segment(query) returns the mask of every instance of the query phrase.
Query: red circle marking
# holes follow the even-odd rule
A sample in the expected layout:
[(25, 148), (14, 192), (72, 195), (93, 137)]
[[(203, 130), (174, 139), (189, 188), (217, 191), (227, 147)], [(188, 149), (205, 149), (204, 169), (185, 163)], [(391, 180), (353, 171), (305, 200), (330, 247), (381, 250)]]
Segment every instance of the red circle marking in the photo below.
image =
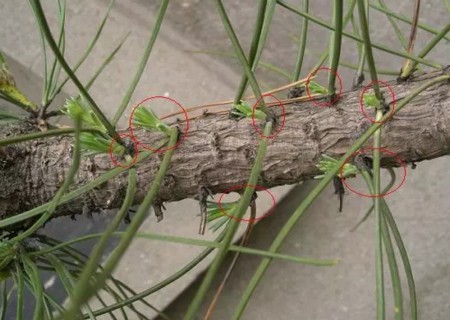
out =
[[(366, 118), (373, 123), (384, 123), (391, 118), (394, 113), (395, 109), (395, 101), (396, 103), (395, 94), (390, 85), (386, 82), (378, 80), (374, 81), (373, 81), (363, 88), (360, 95), (360, 110), (361, 112), (364, 116)], [(371, 87), (373, 86), (374, 82), (379, 83), (385, 86), (390, 92), (392, 99), (392, 109), (390, 112), (388, 117), (383, 121), (377, 121), (366, 113), (364, 109), (364, 100), (363, 102), (365, 92)]]
[(111, 137), (111, 142), (109, 146), (109, 152), (110, 158), (113, 164), (122, 168), (126, 168), (130, 167), (136, 162), (139, 152), (137, 146), (137, 141), (130, 134), (126, 133), (119, 133), (120, 138), (126, 137), (130, 137), (130, 138), (133, 142), (133, 146), (135, 153), (133, 158), (131, 162), (125, 165), (120, 164), (122, 163), (117, 162), (113, 155), (112, 148), (113, 150), (113, 143), (117, 143), (115, 139)]
[[(322, 107), (327, 107), (331, 106), (339, 100), (342, 94), (342, 82), (341, 78), (338, 73), (338, 72), (328, 67), (320, 67), (310, 74), (309, 75), (306, 82), (306, 87), (307, 95), (315, 105)], [(328, 101), (323, 102), (315, 101), (315, 97), (312, 97), (309, 89), (309, 85), (312, 77), (316, 75), (319, 70), (325, 70), (329, 72), (333, 72), (338, 80), (339, 84), (339, 90), (338, 94), (335, 95), (334, 99), (328, 102)]]
[[(254, 185), (246, 184), (245, 185), (237, 186), (232, 187), (224, 191), (221, 195), (217, 203), (222, 213), (227, 216), (237, 221), (254, 222), (258, 221), (272, 214), (275, 209), (276, 201), (274, 195), (266, 188), (258, 185)], [(224, 196), (229, 193), (237, 190), (241, 190), (246, 187), (250, 187), (260, 191), (264, 191), (268, 193), (272, 199), (273, 204), (269, 211), (263, 215), (259, 217), (255, 217), (254, 219), (248, 218), (249, 219), (240, 218), (240, 219), (230, 214), (222, 207), (221, 202)]]
[[(281, 100), (275, 97), (274, 95), (270, 94), (263, 94), (255, 103), (253, 106), (252, 111), (252, 125), (260, 136), (264, 138), (273, 139), (279, 134), (284, 127), (285, 125), (286, 114), (284, 105)], [(261, 130), (258, 127), (256, 123), (255, 116), (255, 111), (258, 104), (264, 96), (269, 96), (273, 98), (278, 101), (278, 104), (282, 110), (282, 122), (280, 127), (276, 132), (269, 136), (265, 136)]]
[[(182, 141), (187, 139), (189, 128), (189, 117), (187, 111), (183, 108), (179, 102), (174, 99), (168, 97), (162, 96), (152, 96), (147, 98), (146, 98), (140, 102), (135, 106), (134, 106), (129, 119), (129, 129), (132, 137), (137, 143), (145, 149), (153, 151), (162, 153), (168, 150), (176, 148), (180, 145)], [(132, 121), (134, 114), (135, 110), (144, 103), (155, 99), (164, 99), (170, 101), (175, 104), (180, 108), (181, 108), (184, 114), (186, 126), (183, 132), (182, 138), (179, 139), (175, 145), (171, 147), (167, 147), (159, 149), (154, 149), (138, 141), (135, 135), (134, 136), (134, 131)]]
[(377, 195), (367, 194), (357, 191), (350, 187), (350, 186), (346, 181), (346, 179), (340, 179), (347, 188), (349, 190), (355, 194), (366, 197), (371, 198), (381, 198), (391, 194), (398, 190), (404, 183), (406, 178), (406, 162), (402, 159), (395, 153), (385, 148), (368, 147), (357, 151), (348, 157), (340, 168), (340, 174), (342, 177), (344, 165), (352, 158), (359, 154), (361, 154), (369, 150), (378, 150), (384, 153), (389, 154), (394, 157), (403, 169), (404, 174), (402, 180), (399, 185), (395, 188), (385, 193)]

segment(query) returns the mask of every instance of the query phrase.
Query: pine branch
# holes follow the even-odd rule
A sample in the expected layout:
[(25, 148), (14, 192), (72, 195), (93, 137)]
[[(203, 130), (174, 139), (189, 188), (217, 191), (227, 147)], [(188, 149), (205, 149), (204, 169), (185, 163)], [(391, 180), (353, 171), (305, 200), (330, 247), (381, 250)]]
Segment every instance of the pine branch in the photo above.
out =
[[(207, 114), (191, 120), (189, 136), (182, 142), (173, 155), (171, 165), (161, 186), (158, 197), (161, 202), (193, 198), (197, 195), (199, 185), (207, 186), (213, 193), (220, 193), (233, 186), (246, 184), (251, 169), (260, 137), (252, 127), (250, 119), (234, 120), (223, 114)], [(320, 108), (311, 103), (286, 105), (286, 126), (276, 138), (269, 143), (259, 183), (267, 187), (297, 183), (319, 173), (315, 166), (321, 154), (337, 157), (341, 156), (368, 127), (367, 121), (359, 111), (359, 91), (345, 92), (337, 105), (330, 108)], [(0, 147), (0, 203), (0, 217), (13, 216), (32, 208), (37, 217), (39, 211), (46, 208), (42, 205), (49, 201), (62, 183), (71, 162), (70, 153), (73, 137), (65, 135)], [(396, 153), (407, 162), (417, 162), (449, 154), (450, 130), (450, 93), (448, 81), (434, 86), (422, 92), (388, 122), (384, 130), (383, 146)], [(67, 202), (68, 194), (63, 197), (55, 215), (73, 215), (105, 209), (117, 208), (123, 202), (126, 173), (115, 170), (110, 180), (98, 184), (95, 189)], [(72, 190), (75, 190), (114, 168), (108, 155), (83, 156)], [(151, 154), (137, 164), (138, 190), (147, 190), (157, 172), (161, 155)], [(390, 83), (398, 101), (406, 97), (414, 88), (441, 75), (441, 72), (435, 72), (401, 84)], [(163, 137), (157, 133), (136, 131), (138, 139), (147, 145), (156, 146)], [(0, 128), (0, 141), (12, 133), (13, 127)], [(382, 167), (398, 166), (394, 159), (382, 158)], [(136, 202), (140, 202), (144, 195), (143, 191), (137, 191)], [(390, 98), (386, 94), (386, 103)]]

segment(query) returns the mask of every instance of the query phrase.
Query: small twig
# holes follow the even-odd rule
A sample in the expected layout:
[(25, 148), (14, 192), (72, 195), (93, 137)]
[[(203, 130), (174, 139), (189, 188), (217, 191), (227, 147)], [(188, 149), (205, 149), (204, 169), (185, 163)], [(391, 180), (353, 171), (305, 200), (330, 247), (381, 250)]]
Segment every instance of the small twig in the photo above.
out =
[(373, 178), (372, 168), (373, 164), (373, 160), (368, 156), (362, 155), (363, 154), (359, 154), (354, 157), (354, 164), (358, 169), (362, 171), (367, 171)]
[[(302, 79), (288, 84), (268, 91), (262, 93), (263, 96), (266, 95), (277, 93), (282, 91), (293, 87), (300, 86), (306, 83), (308, 79), (311, 80), (315, 78), (315, 76), (310, 76), (312, 77)], [(213, 107), (223, 106), (233, 104), (234, 100), (228, 100), (226, 101), (215, 102), (211, 103), (192, 107), (185, 108), (187, 113), (191, 112), (195, 110), (203, 109)], [(178, 115), (184, 114), (184, 111), (177, 111), (166, 115), (160, 118), (161, 120)], [(258, 98), (253, 95), (251, 95), (243, 98), (245, 101)], [(268, 107), (279, 104), (278, 102), (266, 103)], [(302, 100), (307, 100), (309, 97), (303, 97)], [(283, 103), (287, 103), (292, 101), (282, 101)], [(311, 98), (315, 97), (315, 95), (311, 95)], [(208, 112), (211, 113), (216, 113), (214, 112)]]
[(334, 176), (333, 181), (334, 188), (335, 190), (335, 194), (337, 194), (339, 198), (339, 212), (342, 212), (343, 206), (343, 201), (345, 193), (345, 191), (343, 183), (341, 178), (337, 176)]
[(61, 116), (64, 114), (60, 111), (62, 110), (54, 110), (47, 112), (44, 116), (43, 114), (44, 119), (46, 119), (57, 116)]
[(157, 217), (157, 222), (161, 222), (163, 219), (164, 218), (162, 209), (166, 210), (165, 206), (164, 205), (161, 201), (155, 201), (152, 207), (155, 213), (156, 219)]
[[(230, 265), (227, 270), (227, 271), (212, 300), (205, 315), (204, 320), (210, 320), (213, 312), (220, 296), (237, 262), (241, 252), (236, 252)], [(251, 211), (250, 215), (250, 219), (243, 237), (241, 240), (240, 244), (241, 248), (247, 244), (254, 225), (254, 220), (256, 216), (256, 204), (255, 200), (256, 192), (255, 193), (251, 203), (250, 204)]]
[(365, 80), (365, 76), (363, 72), (361, 72), (357, 71), (354, 76), (352, 84), (352, 89), (355, 90), (356, 90), (362, 87), (362, 85)]
[[(416, 0), (415, 3), (414, 7), (413, 24), (412, 22), (410, 33), (408, 45), (407, 49), (407, 53), (412, 55), (413, 53), (414, 46), (418, 27), (419, 14), (420, 8), (420, 0)], [(408, 65), (414, 62), (411, 59), (407, 58), (404, 63), (402, 70), (404, 71), (408, 69)]]
[(40, 131), (44, 132), (48, 130), (49, 128), (47, 121), (45, 119), (45, 108), (41, 108), (39, 111), (37, 119), (36, 118), (37, 125)]

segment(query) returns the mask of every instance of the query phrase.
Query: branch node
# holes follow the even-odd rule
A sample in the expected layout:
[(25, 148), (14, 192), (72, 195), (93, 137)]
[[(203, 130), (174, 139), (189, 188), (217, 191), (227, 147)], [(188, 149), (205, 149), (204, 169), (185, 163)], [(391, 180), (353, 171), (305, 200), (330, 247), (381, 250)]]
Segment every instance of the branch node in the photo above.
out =
[[(446, 65), (448, 66), (443, 67), (442, 72), (443, 75), (450, 75), (450, 65)], [(449, 81), (450, 83), (450, 78)]]
[(359, 154), (355, 156), (353, 162), (356, 167), (360, 170), (368, 171), (371, 176), (372, 176), (372, 171), (373, 161), (371, 157), (366, 155), (360, 154)]
[(305, 92), (305, 87), (303, 86), (297, 86), (290, 88), (287, 94), (287, 99), (291, 99), (298, 98), (303, 96)]
[(345, 193), (345, 189), (341, 178), (337, 176), (334, 176), (333, 179), (333, 184), (335, 192), (334, 193), (338, 195), (339, 199), (339, 212), (342, 212), (343, 206), (343, 201)]
[(158, 200), (152, 205), (152, 206), (154, 210), (156, 218), (157, 218), (157, 222), (161, 222), (163, 219), (164, 218), (162, 209), (167, 210), (164, 205), (162, 201)]
[(363, 83), (365, 79), (365, 77), (364, 73), (359, 73), (361, 74), (355, 73), (355, 75), (353, 79), (352, 86), (352, 90), (357, 90), (361, 88)]
[(208, 196), (214, 197), (210, 189), (205, 186), (200, 185), (198, 189), (198, 195), (197, 195), (200, 207), (201, 217), (199, 228), (199, 233), (200, 235), (204, 235), (206, 226), (207, 218), (207, 200)]

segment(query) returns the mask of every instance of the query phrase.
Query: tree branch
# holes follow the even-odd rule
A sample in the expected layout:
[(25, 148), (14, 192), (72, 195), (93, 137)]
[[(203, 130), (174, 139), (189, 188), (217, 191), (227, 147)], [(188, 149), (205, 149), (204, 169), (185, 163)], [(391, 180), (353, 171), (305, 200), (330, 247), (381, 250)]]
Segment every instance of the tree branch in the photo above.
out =
[[(220, 193), (233, 186), (245, 184), (249, 176), (260, 137), (251, 124), (251, 119), (233, 120), (226, 115), (205, 113), (202, 117), (191, 120), (189, 134), (174, 153), (170, 167), (160, 189), (158, 201), (174, 201), (197, 196), (199, 185), (209, 188), (214, 193)], [(342, 156), (346, 151), (370, 124), (359, 111), (359, 91), (352, 91), (343, 94), (338, 104), (330, 108), (319, 107), (310, 102), (286, 105), (286, 126), (268, 146), (259, 184), (269, 187), (295, 183), (310, 178), (319, 173), (315, 166), (322, 153), (335, 157)], [(74, 139), (70, 136), (60, 136), (16, 144), (0, 148), (0, 218), (11, 216), (43, 204), (50, 200), (63, 182), (71, 163), (71, 145)], [(442, 156), (448, 154), (450, 149), (450, 87), (447, 82), (424, 91), (385, 125), (383, 133), (383, 146), (396, 153), (407, 162), (417, 162)], [(126, 182), (126, 171), (77, 199), (59, 206), (55, 215), (71, 215), (119, 207), (125, 194)], [(86, 184), (114, 167), (107, 154), (83, 157), (73, 188)], [(138, 181), (137, 203), (142, 200), (152, 181), (160, 163), (161, 155), (153, 154), (137, 165)], [(407, 96), (410, 91), (424, 82), (439, 76), (440, 71), (420, 76), (406, 83), (398, 84), (391, 82), (391, 87), (398, 101)], [(138, 130), (135, 134), (139, 140), (149, 146), (156, 146), (161, 138), (159, 134)], [(0, 131), (0, 139), (17, 134), (17, 130), (10, 127), (2, 127)], [(398, 166), (395, 159), (382, 158), (383, 167)], [(386, 94), (386, 102), (390, 103), (390, 96)]]

